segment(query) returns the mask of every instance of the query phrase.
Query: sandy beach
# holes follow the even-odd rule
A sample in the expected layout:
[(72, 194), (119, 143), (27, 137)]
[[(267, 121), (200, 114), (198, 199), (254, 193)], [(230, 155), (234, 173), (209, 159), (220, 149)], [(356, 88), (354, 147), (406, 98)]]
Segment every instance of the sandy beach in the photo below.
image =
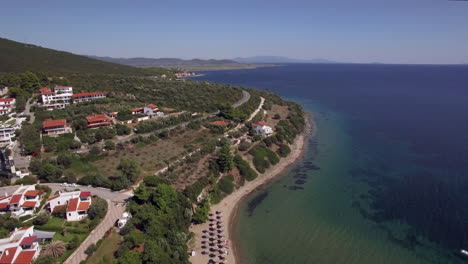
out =
[[(223, 240), (227, 240), (227, 245), (229, 254), (225, 255), (226, 259), (223, 263), (238, 263), (236, 248), (233, 239), (232, 227), (236, 218), (237, 209), (242, 199), (259, 187), (269, 182), (282, 173), (287, 168), (303, 156), (306, 149), (306, 141), (308, 137), (314, 134), (316, 130), (311, 113), (306, 117), (307, 123), (305, 131), (297, 137), (291, 147), (291, 152), (286, 158), (282, 158), (279, 163), (267, 170), (264, 174), (260, 174), (255, 180), (249, 182), (226, 197), (218, 204), (211, 207), (211, 212), (215, 218), (217, 210), (221, 212), (219, 221), (223, 222)], [(204, 235), (203, 230), (209, 230), (209, 222), (198, 225), (192, 225), (189, 230), (195, 234), (193, 245), (189, 245), (189, 249), (195, 250), (196, 255), (189, 258), (190, 262), (194, 264), (207, 264), (211, 258), (207, 255), (200, 254), (204, 249), (201, 248), (202, 235)], [(222, 263), (218, 261), (215, 263)]]

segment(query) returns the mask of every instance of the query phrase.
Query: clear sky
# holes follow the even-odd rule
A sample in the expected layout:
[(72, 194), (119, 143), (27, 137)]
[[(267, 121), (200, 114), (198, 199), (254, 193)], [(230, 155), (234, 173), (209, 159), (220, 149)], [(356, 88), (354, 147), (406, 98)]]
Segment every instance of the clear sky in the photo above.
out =
[(0, 37), (80, 54), (119, 57), (151, 57), (208, 58), (229, 58), (262, 55), (273, 55), (307, 59), (321, 58), (345, 62), (424, 63), (468, 63), (468, 1), (426, 0), (325, 0), (315, 1), (237, 0), (233, 1), (223, 0), (167, 0), (163, 1), (155, 0), (77, 0), (73, 1), (61, 0), (13, 0), (1, 2)]

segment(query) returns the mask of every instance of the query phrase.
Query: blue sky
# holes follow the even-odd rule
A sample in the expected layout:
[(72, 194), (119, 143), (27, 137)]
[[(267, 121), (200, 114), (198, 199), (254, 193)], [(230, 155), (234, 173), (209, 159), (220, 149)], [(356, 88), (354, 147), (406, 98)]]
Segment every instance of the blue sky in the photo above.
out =
[(260, 55), (274, 55), (308, 59), (321, 58), (345, 62), (424, 63), (468, 63), (468, 2), (440, 0), (394, 0), (390, 1), (370, 0), (284, 1), (228, 0), (192, 1), (103, 0), (55, 1), (16, 0), (1, 2), (0, 37), (80, 54), (120, 57), (136, 57), (229, 58)]

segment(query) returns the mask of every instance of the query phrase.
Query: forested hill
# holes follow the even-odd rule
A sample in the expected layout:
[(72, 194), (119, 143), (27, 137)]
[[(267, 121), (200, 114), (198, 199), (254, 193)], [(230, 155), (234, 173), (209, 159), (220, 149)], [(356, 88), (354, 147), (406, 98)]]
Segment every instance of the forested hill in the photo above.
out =
[(116, 64), (86, 57), (66, 52), (45, 48), (39, 46), (17, 42), (0, 37), (0, 72), (27, 72), (25, 71), (52, 73), (54, 74), (63, 73), (99, 73), (112, 74), (135, 75), (148, 75), (159, 70), (156, 69), (149, 70)]
[(230, 60), (219, 60), (211, 59), (207, 60), (197, 59), (186, 60), (175, 58), (146, 58), (142, 57), (128, 58), (116, 58), (108, 57), (88, 56), (91, 58), (109, 62), (116, 63), (129, 66), (140, 67), (181, 67), (204, 66), (217, 66), (239, 64), (240, 66), (240, 63)]

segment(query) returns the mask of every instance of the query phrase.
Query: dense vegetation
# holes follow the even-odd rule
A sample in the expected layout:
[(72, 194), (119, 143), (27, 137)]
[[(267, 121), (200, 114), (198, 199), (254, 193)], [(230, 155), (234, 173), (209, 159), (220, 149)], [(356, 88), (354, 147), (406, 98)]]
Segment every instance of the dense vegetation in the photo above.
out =
[[(162, 183), (152, 186), (143, 186), (144, 190), (139, 192), (146, 194), (137, 196), (129, 203), (128, 209), (133, 216), (130, 222), (123, 228), (121, 232), (124, 236), (124, 240), (121, 244), (119, 249), (116, 253), (118, 258), (117, 263), (122, 264), (153, 263), (188, 263), (188, 250), (186, 244), (188, 240), (188, 230), (191, 220), (191, 205), (188, 198), (181, 193), (174, 190), (171, 186)], [(143, 251), (131, 250), (138, 247), (143, 249)]]
[[(13, 41), (8, 39), (0, 38), (0, 68), (0, 72), (14, 72), (37, 71), (53, 73), (104, 73), (113, 74), (136, 75), (150, 75), (156, 73), (145, 69), (131, 67), (97, 60), (67, 52), (59, 51), (28, 44)], [(168, 70), (162, 69), (157, 70), (161, 72), (168, 72)]]

